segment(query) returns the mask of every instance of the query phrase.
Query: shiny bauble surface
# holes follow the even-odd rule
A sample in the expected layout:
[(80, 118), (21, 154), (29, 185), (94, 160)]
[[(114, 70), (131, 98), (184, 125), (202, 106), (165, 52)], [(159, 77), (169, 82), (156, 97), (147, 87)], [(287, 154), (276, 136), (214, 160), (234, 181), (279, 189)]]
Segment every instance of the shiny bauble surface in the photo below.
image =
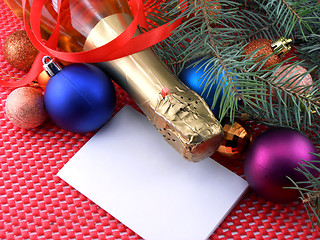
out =
[[(288, 128), (274, 128), (263, 133), (258, 136), (249, 147), (244, 164), (244, 171), (246, 179), (253, 190), (265, 199), (268, 200), (278, 202), (289, 202), (297, 199), (298, 191), (291, 189), (287, 189), (284, 187), (294, 187), (293, 183), (287, 178), (287, 176), (296, 182), (308, 180), (304, 176), (295, 169), (304, 163), (303, 160), (308, 162), (318, 159), (309, 152), (315, 153), (317, 152), (315, 147), (309, 139), (299, 132)], [(309, 169), (312, 174), (316, 175), (319, 173), (313, 169)]]
[(6, 39), (3, 46), (3, 53), (4, 57), (10, 65), (21, 70), (23, 70), (28, 71), (31, 67), (38, 53), (38, 50), (34, 47), (29, 39), (25, 30), (17, 30), (9, 35)]
[(46, 108), (51, 119), (61, 128), (71, 132), (82, 133), (93, 131), (97, 129), (107, 122), (112, 117), (116, 102), (116, 96), (113, 84), (104, 72), (97, 67), (87, 64), (73, 64), (67, 66), (55, 75), (51, 77), (46, 87), (44, 98)]
[(31, 87), (22, 87), (14, 90), (8, 95), (5, 107), (7, 116), (10, 121), (15, 125), (21, 128), (28, 129), (34, 128), (40, 125), (45, 121), (47, 117), (47, 113), (44, 106), (44, 97), (42, 93), (36, 89)]
[(244, 47), (244, 54), (251, 57), (252, 53), (256, 51), (258, 51), (253, 55), (253, 59), (257, 62), (265, 58), (269, 57), (267, 61), (263, 64), (262, 69), (265, 69), (270, 67), (273, 65), (281, 62), (281, 59), (278, 55), (274, 54), (274, 51), (271, 46), (272, 42), (272, 40), (268, 39), (255, 39), (257, 40), (253, 40)]
[[(206, 63), (209, 59), (205, 59), (200, 61), (196, 60), (188, 64), (181, 72), (178, 77), (184, 84), (201, 96), (212, 110), (215, 116), (219, 117), (220, 105), (223, 94), (223, 89), (220, 93), (214, 107), (212, 107), (214, 101), (215, 93), (217, 89), (220, 85), (224, 74), (223, 72), (219, 74), (217, 82), (213, 82), (216, 75), (212, 74), (209, 68), (213, 67), (214, 62)], [(193, 64), (198, 63), (195, 65)]]

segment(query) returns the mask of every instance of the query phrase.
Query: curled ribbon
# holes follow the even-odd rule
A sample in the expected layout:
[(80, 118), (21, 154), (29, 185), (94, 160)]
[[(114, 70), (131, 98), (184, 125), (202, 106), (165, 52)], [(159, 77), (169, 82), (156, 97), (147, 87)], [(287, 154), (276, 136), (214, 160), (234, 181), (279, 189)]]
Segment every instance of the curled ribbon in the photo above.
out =
[(34, 0), (31, 5), (30, 12), (30, 26), (29, 26), (26, 13), (27, 0), (22, 0), (23, 18), (25, 29), (31, 42), (40, 51), (34, 63), (28, 74), (19, 81), (15, 82), (9, 82), (0, 80), (1, 85), (9, 87), (19, 87), (27, 84), (34, 80), (43, 69), (41, 60), (43, 56), (48, 55), (68, 62), (77, 63), (91, 63), (109, 61), (133, 54), (157, 44), (171, 35), (173, 30), (181, 24), (182, 20), (178, 19), (172, 23), (168, 23), (134, 37), (133, 36), (137, 29), (138, 25), (145, 27), (146, 25), (145, 12), (142, 0), (131, 0), (131, 5), (133, 16), (133, 20), (126, 30), (115, 39), (100, 47), (91, 50), (73, 53), (56, 50), (58, 42), (60, 25), (61, 11), (62, 0), (56, 0), (57, 14), (56, 25), (50, 37), (46, 43), (43, 42), (40, 31), (40, 22), (42, 10), (44, 7), (45, 0)]

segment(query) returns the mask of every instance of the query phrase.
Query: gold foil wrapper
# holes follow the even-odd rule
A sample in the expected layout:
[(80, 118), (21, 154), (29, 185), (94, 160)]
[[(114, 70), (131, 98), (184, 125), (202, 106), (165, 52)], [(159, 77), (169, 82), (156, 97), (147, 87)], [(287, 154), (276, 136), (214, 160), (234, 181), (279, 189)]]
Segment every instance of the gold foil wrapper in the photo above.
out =
[[(98, 63), (99, 66), (106, 71), (108, 75), (130, 95), (168, 143), (172, 146), (185, 158), (192, 161), (198, 161), (212, 155), (218, 148), (223, 138), (223, 133), (222, 128), (208, 106), (202, 98), (183, 84), (178, 78), (174, 76), (164, 63), (155, 55), (151, 49), (147, 49), (135, 54), (108, 62)], [(92, 29), (85, 43), (85, 50), (91, 49), (101, 46), (114, 39), (125, 30), (132, 20), (132, 16), (125, 14), (114, 14), (103, 19)], [(137, 30), (136, 35), (141, 33)]]

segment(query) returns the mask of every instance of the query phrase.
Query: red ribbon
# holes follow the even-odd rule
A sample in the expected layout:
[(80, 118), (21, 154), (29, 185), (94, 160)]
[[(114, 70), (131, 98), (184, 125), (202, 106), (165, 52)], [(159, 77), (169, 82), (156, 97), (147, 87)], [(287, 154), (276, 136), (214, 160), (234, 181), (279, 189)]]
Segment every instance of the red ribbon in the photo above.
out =
[(174, 29), (181, 24), (181, 18), (172, 23), (168, 23), (134, 37), (133, 36), (137, 29), (138, 25), (146, 27), (145, 13), (142, 0), (131, 0), (131, 5), (133, 16), (133, 20), (126, 30), (116, 38), (108, 43), (102, 46), (92, 50), (72, 53), (56, 50), (58, 42), (59, 34), (61, 11), (61, 4), (63, 0), (57, 0), (57, 17), (55, 27), (50, 37), (46, 43), (43, 42), (40, 31), (40, 19), (45, 0), (34, 0), (31, 5), (30, 14), (30, 26), (29, 26), (26, 15), (26, 5), (29, 0), (22, 0), (22, 4), (24, 16), (24, 22), (26, 31), (31, 42), (40, 52), (28, 74), (18, 82), (8, 82), (0, 80), (0, 85), (11, 87), (19, 87), (27, 84), (34, 80), (43, 69), (41, 60), (43, 56), (48, 55), (68, 62), (77, 63), (91, 63), (109, 61), (133, 54), (150, 47), (169, 37)]

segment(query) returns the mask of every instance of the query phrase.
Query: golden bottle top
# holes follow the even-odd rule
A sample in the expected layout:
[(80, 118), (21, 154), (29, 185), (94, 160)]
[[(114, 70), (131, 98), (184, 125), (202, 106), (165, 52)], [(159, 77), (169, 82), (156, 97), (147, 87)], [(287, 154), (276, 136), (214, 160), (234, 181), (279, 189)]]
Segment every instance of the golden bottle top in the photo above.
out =
[[(150, 49), (147, 49), (132, 55), (111, 61), (97, 64), (102, 68), (111, 76), (113, 80), (123, 88), (133, 99), (168, 143), (176, 149), (182, 156), (192, 161), (198, 161), (207, 157), (213, 154), (219, 146), (223, 138), (223, 132), (221, 126), (203, 99), (197, 94), (184, 85)], [(85, 50), (96, 48), (110, 41), (123, 32), (132, 20), (131, 16), (127, 14), (115, 14), (101, 20), (91, 31), (85, 43)], [(136, 34), (140, 34), (137, 30)]]

